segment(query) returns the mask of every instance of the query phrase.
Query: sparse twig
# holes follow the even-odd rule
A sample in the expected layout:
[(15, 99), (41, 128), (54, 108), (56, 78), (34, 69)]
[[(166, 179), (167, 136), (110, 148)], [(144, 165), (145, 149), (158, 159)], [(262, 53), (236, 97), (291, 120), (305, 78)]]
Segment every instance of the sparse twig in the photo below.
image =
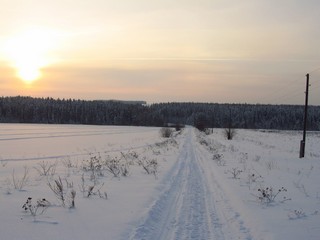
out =
[(50, 188), (58, 199), (59, 200), (61, 201), (63, 207), (64, 205), (65, 207), (65, 190), (63, 184), (63, 183), (60, 177), (58, 179), (54, 180), (55, 181), (51, 184), (49, 181), (48, 184), (49, 188)]
[[(86, 186), (85, 182), (84, 173), (81, 178), (81, 185), (79, 185), (80, 190), (83, 194), (83, 196), (88, 198), (94, 195), (98, 195), (102, 198), (103, 198), (101, 193), (100, 191), (101, 189), (104, 185), (104, 183), (100, 184), (99, 186), (95, 184), (97, 183), (95, 181), (93, 185)], [(106, 192), (105, 195), (106, 196), (107, 196)]]
[(243, 171), (237, 168), (231, 168), (233, 169), (227, 171), (230, 173), (231, 173), (233, 179), (239, 179), (239, 176)]
[(147, 174), (152, 174), (156, 177), (155, 178), (157, 177), (158, 167), (158, 163), (156, 159), (147, 160), (145, 157), (143, 159), (139, 160), (138, 164), (144, 169)]
[(120, 161), (120, 159), (116, 157), (112, 157), (114, 158), (108, 156), (105, 162), (105, 166), (107, 171), (111, 173), (114, 177), (118, 178), (121, 172)]
[(103, 162), (101, 157), (100, 155), (98, 156), (91, 156), (89, 160), (85, 160), (83, 164), (83, 170), (86, 171), (90, 171), (91, 173), (91, 180), (94, 181), (95, 181), (98, 175), (100, 176), (104, 175), (102, 174)]
[(43, 162), (41, 162), (37, 164), (39, 166), (33, 168), (35, 168), (36, 169), (40, 176), (53, 176), (55, 174), (56, 170), (57, 163), (50, 164), (52, 163), (43, 161), (41, 161)]
[(212, 159), (216, 162), (218, 166), (225, 166), (226, 164), (226, 162), (223, 158), (223, 154), (221, 154), (217, 153), (213, 155)]
[(73, 188), (70, 193), (70, 202), (69, 207), (71, 208), (75, 208), (75, 202), (76, 192)]
[(13, 184), (14, 188), (20, 191), (23, 190), (23, 189), (27, 184), (29, 180), (29, 175), (28, 177), (29, 171), (28, 166), (27, 168), (25, 165), (24, 170), (22, 177), (19, 179), (17, 179), (15, 175), (15, 171), (13, 168), (12, 176)]

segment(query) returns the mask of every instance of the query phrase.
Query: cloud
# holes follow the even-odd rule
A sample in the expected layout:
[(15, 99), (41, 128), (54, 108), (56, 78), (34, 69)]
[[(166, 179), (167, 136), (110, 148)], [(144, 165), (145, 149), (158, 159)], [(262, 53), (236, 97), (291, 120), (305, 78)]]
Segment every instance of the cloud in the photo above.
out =
[[(312, 0), (305, 2), (298, 0), (269, 1), (235, 0), (186, 0), (182, 1), (160, 0), (115, 1), (103, 0), (81, 1), (75, 5), (73, 1), (41, 1), (31, 0), (27, 3), (15, 0), (6, 3), (4, 14), (0, 16), (0, 25), (4, 35), (27, 24), (41, 23), (51, 28), (61, 30), (66, 38), (62, 46), (56, 52), (61, 61), (55, 65), (43, 69), (44, 75), (29, 92), (38, 95), (44, 95), (93, 99), (141, 99), (149, 101), (179, 101), (260, 102), (261, 92), (266, 94), (264, 101), (268, 102), (277, 85), (292, 86), (292, 79), (303, 78), (306, 72), (320, 66), (320, 49), (318, 45), (320, 30), (318, 26), (320, 5), (319, 1)], [(10, 92), (20, 92), (19, 88), (15, 85)], [(300, 86), (292, 90), (297, 91)]]

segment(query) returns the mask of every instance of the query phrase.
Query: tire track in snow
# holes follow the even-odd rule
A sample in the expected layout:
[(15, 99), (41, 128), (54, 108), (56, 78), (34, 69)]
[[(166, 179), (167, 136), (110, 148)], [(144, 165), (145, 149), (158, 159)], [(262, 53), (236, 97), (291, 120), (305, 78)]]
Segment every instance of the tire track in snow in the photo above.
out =
[(151, 147), (159, 143), (160, 142), (156, 142), (154, 143), (146, 144), (134, 146), (120, 148), (118, 149), (114, 149), (102, 151), (96, 151), (88, 152), (76, 153), (60, 155), (43, 156), (39, 157), (19, 158), (8, 158), (0, 159), (1, 160), (5, 162), (9, 162), (28, 161), (49, 160), (55, 159), (53, 160), (61, 159), (78, 157), (83, 156), (90, 156), (93, 154), (103, 154), (114, 153), (118, 152), (129, 151), (146, 148), (147, 147)]
[(217, 179), (216, 176), (218, 169), (214, 168), (211, 168), (209, 163), (206, 159), (210, 159), (206, 153), (200, 145), (196, 150), (196, 154), (198, 157), (198, 162), (199, 166), (202, 170), (203, 174), (206, 178), (208, 190), (214, 191), (210, 194), (209, 193), (207, 199), (212, 202), (211, 204), (215, 206), (216, 211), (215, 214), (218, 215), (219, 224), (215, 225), (223, 232), (225, 239), (232, 240), (241, 239), (245, 240), (262, 239), (258, 237), (253, 238), (252, 234), (251, 229), (247, 227), (241, 215), (237, 210), (241, 204), (241, 201), (235, 201), (238, 202), (234, 205), (231, 200), (235, 200), (237, 197), (229, 192), (227, 195), (226, 191), (227, 185), (225, 189), (221, 184), (225, 184)]
[(203, 173), (198, 164), (198, 156), (195, 152), (195, 145), (193, 141), (192, 129), (189, 127), (183, 147), (181, 148), (177, 163), (169, 173), (168, 178), (173, 175), (172, 179), (166, 184), (168, 187), (160, 196), (151, 208), (144, 221), (135, 231), (130, 239), (139, 240), (143, 240), (155, 239), (159, 240), (170, 239), (182, 240), (193, 239), (201, 240), (212, 239), (224, 239), (222, 231), (221, 233), (219, 220), (216, 214), (214, 203)]
[[(141, 131), (129, 131), (131, 132), (125, 131), (121, 132), (103, 131), (85, 131), (81, 132), (66, 132), (46, 133), (38, 133), (36, 134), (32, 133), (32, 134), (28, 133), (16, 134), (0, 134), (0, 141), (14, 141), (23, 140), (44, 139), (61, 138), (76, 137), (80, 137), (97, 136), (101, 136), (105, 135), (107, 136), (111, 135), (128, 134), (141, 133)], [(11, 138), (5, 137), (7, 138), (1, 138), (4, 136), (8, 136)], [(13, 137), (16, 136), (18, 137)]]

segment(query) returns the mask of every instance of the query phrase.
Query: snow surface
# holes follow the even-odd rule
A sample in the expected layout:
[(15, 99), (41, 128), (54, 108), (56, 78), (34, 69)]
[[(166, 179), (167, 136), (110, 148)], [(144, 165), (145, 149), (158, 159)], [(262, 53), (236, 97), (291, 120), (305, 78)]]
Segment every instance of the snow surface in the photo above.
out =
[[(36, 239), (117, 239), (121, 240), (156, 239), (247, 239), (320, 239), (320, 132), (307, 133), (306, 158), (299, 159), (299, 146), (302, 135), (300, 131), (237, 130), (234, 139), (229, 141), (224, 138), (222, 129), (213, 129), (213, 134), (205, 135), (190, 127), (168, 140), (160, 137), (159, 128), (109, 126), (0, 124), (0, 239)], [(95, 172), (84, 170), (90, 159), (99, 159), (101, 164), (107, 159), (115, 159), (128, 164), (129, 175), (115, 177), (103, 167)], [(64, 207), (48, 186), (48, 182), (52, 184), (60, 177), (66, 186), (65, 191), (69, 194), (71, 187), (76, 191), (75, 208), (69, 208), (68, 202)], [(47, 199), (51, 204), (43, 213), (33, 216), (22, 208), (28, 197), (32, 197), (33, 204), (38, 199)], [(152, 159), (158, 163), (156, 174), (147, 174), (140, 163)], [(88, 197), (81, 192), (82, 186), (90, 186), (94, 184), (101, 192)], [(14, 182), (19, 183), (26, 168), (28, 171), (26, 184), (20, 190), (14, 188)], [(268, 202), (260, 193), (267, 188), (273, 190), (274, 199)], [(41, 167), (47, 164), (54, 170), (46, 176), (41, 175)]]

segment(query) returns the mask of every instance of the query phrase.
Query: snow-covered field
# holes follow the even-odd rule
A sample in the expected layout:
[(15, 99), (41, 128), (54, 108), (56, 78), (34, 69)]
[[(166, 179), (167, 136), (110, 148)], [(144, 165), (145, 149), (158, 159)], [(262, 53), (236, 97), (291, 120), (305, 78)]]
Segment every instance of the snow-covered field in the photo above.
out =
[[(136, 239), (196, 239), (320, 239), (320, 132), (307, 133), (306, 158), (299, 159), (299, 146), (302, 136), (300, 132), (238, 130), (233, 140), (229, 141), (224, 138), (222, 129), (214, 129), (212, 135), (205, 135), (190, 127), (185, 129), (179, 134), (175, 133), (172, 139), (160, 138), (159, 128), (103, 126), (1, 124), (0, 131), (0, 239), (36, 239), (84, 239)], [(72, 196), (75, 192), (74, 204), (72, 208)], [(60, 192), (58, 186), (63, 186)], [(23, 207), (29, 197), (29, 202)]]

